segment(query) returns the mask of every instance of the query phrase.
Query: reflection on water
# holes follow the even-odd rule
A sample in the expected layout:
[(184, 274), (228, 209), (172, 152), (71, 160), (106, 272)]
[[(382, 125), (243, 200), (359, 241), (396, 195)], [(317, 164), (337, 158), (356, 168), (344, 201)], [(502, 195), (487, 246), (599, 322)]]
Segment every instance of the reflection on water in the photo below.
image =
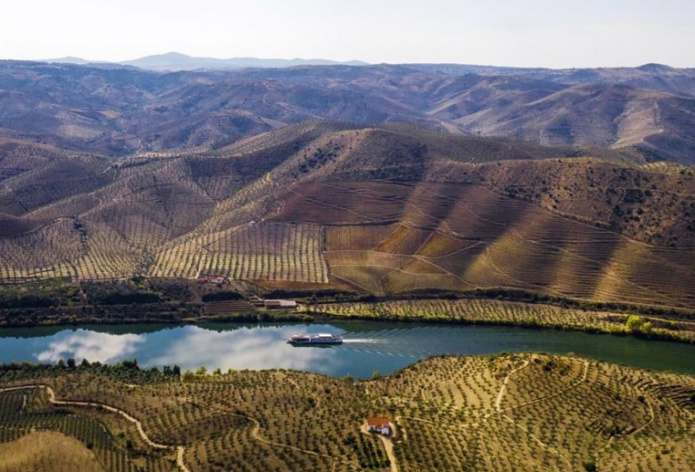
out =
[(134, 356), (138, 349), (138, 345), (144, 344), (146, 340), (144, 335), (132, 334), (118, 335), (82, 330), (78, 330), (73, 332), (65, 331), (56, 334), (48, 344), (47, 349), (35, 355), (35, 360), (44, 363), (54, 363), (61, 359), (73, 358), (79, 361), (86, 359), (103, 363), (115, 363)]
[[(374, 371), (386, 374), (435, 354), (490, 354), (504, 352), (537, 351), (565, 354), (570, 353), (636, 366), (695, 374), (695, 365), (689, 360), (695, 358), (695, 346), (572, 332), (546, 331), (504, 327), (455, 326), (362, 322), (344, 322), (327, 325), (277, 324), (258, 325), (218, 324), (200, 326), (128, 326), (70, 329), (58, 331), (5, 329), (0, 331), (0, 362), (25, 361), (54, 363), (61, 359), (74, 358), (79, 362), (83, 359), (105, 363), (115, 363), (135, 358), (142, 367), (178, 364), (182, 369), (195, 369), (203, 365), (208, 369), (256, 369), (281, 368), (308, 371), (336, 376), (350, 375), (362, 378), (370, 377)], [(344, 344), (330, 347), (294, 347), (284, 341), (298, 332), (318, 333), (329, 332), (344, 335)]]
[(249, 329), (245, 328), (225, 331), (214, 331), (195, 326), (187, 326), (180, 329), (180, 333), (175, 342), (152, 356), (144, 356), (145, 365), (170, 365), (177, 364), (183, 368), (192, 369), (202, 365), (210, 369), (218, 368), (225, 369), (256, 369), (279, 368), (302, 370), (314, 370), (314, 365), (325, 364), (320, 372), (329, 373), (337, 366), (338, 361), (334, 353), (316, 349), (296, 349), (285, 342), (297, 330), (292, 326), (278, 326)]

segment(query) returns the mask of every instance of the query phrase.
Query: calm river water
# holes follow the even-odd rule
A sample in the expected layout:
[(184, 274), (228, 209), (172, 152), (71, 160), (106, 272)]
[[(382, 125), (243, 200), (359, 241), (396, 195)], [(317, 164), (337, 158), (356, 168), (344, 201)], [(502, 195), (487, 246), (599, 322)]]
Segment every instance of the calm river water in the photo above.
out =
[[(649, 342), (633, 338), (549, 330), (534, 330), (506, 327), (458, 326), (349, 321), (326, 324), (214, 324), (178, 326), (162, 325), (90, 326), (72, 328), (0, 329), (0, 362), (33, 362), (54, 363), (61, 359), (73, 358), (110, 363), (136, 358), (140, 366), (145, 367), (177, 364), (183, 369), (195, 369), (202, 365), (209, 369), (253, 369), (286, 368), (338, 376), (371, 377), (374, 371), (387, 374), (432, 355), (445, 354), (487, 354), (529, 351), (578, 355), (638, 367), (695, 374), (695, 346), (668, 342)], [(290, 335), (304, 332), (313, 333), (341, 333), (345, 339), (344, 345), (325, 347), (294, 347), (284, 342)]]

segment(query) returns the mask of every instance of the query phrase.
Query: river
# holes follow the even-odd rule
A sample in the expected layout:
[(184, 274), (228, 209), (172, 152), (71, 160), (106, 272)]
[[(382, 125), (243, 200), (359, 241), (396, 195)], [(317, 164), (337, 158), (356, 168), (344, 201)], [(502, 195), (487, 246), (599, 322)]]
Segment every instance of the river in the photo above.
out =
[[(204, 365), (208, 370), (285, 368), (343, 377), (368, 378), (375, 372), (388, 374), (432, 355), (451, 354), (472, 355), (508, 352), (540, 352), (577, 355), (637, 367), (685, 373), (695, 375), (695, 346), (683, 344), (577, 332), (482, 326), (440, 325), (409, 323), (346, 321), (327, 324), (276, 323), (264, 324), (212, 324), (179, 326), (163, 325), (138, 325), (0, 329), (0, 362), (30, 362), (55, 363), (62, 359), (74, 358), (79, 362), (83, 359), (111, 364), (136, 358), (141, 367), (174, 365), (193, 370)], [(340, 333), (346, 341), (341, 345), (326, 347), (294, 347), (284, 342), (290, 335), (304, 332), (313, 333)]]

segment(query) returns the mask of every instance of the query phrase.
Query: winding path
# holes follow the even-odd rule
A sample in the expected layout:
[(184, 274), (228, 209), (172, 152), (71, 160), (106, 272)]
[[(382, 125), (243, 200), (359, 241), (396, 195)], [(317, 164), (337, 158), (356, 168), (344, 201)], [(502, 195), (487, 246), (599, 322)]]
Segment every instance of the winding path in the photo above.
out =
[(651, 404), (646, 398), (646, 396), (645, 395), (644, 400), (645, 403), (648, 408), (650, 415), (650, 419), (644, 424), (629, 434), (631, 435), (635, 435), (649, 426), (654, 422), (656, 417), (655, 414), (654, 410)]
[(496, 399), (495, 406), (496, 411), (501, 414), (502, 410), (501, 405), (504, 395), (506, 392), (507, 385), (512, 375), (519, 371), (520, 371), (528, 366), (531, 360), (526, 360), (524, 364), (520, 367), (516, 369), (511, 371), (505, 378), (502, 386)]
[[(191, 472), (185, 464), (184, 457), (185, 453), (185, 449), (182, 445), (175, 446), (158, 443), (151, 440), (144, 430), (140, 421), (133, 417), (123, 410), (112, 406), (96, 402), (70, 401), (56, 399), (54, 390), (50, 386), (43, 384), (36, 385), (19, 386), (0, 389), (0, 394), (11, 391), (45, 388), (49, 395), (49, 402), (54, 405), (86, 407), (99, 408), (111, 412), (119, 414), (128, 421), (135, 424), (139, 434), (145, 443), (151, 447), (157, 449), (169, 449), (176, 448), (177, 454), (176, 464), (182, 472)], [(261, 427), (260, 423), (255, 419), (249, 416), (238, 414), (231, 414), (234, 416), (240, 417), (252, 422), (254, 424), (251, 434), (254, 439), (270, 446), (284, 448), (311, 455), (326, 458), (333, 461), (332, 467), (333, 471), (338, 463), (350, 463), (350, 461), (345, 461), (329, 455), (284, 444), (274, 442), (264, 438), (260, 433)], [(396, 472), (399, 470), (392, 465), (392, 471)]]
[(400, 472), (397, 464), (396, 457), (394, 452), (393, 443), (391, 439), (380, 434), (379, 438), (383, 443), (388, 457), (390, 462), (390, 468), (391, 472)]
[(130, 415), (125, 411), (112, 406), (96, 402), (71, 401), (57, 400), (54, 391), (50, 386), (43, 384), (37, 385), (12, 387), (0, 389), (0, 393), (12, 391), (32, 389), (46, 389), (49, 395), (49, 402), (54, 405), (65, 406), (75, 406), (99, 408), (111, 412), (117, 413), (130, 422), (134, 423), (143, 441), (151, 447), (157, 449), (169, 449), (176, 447), (177, 451), (177, 466), (184, 472), (191, 472), (184, 463), (184, 453), (185, 451), (184, 446), (174, 446), (153, 442), (145, 432), (140, 421)]
[(238, 414), (231, 414), (234, 416), (240, 417), (252, 422), (254, 425), (251, 432), (251, 436), (256, 440), (270, 446), (284, 448), (292, 450), (306, 454), (329, 459), (333, 462), (332, 468), (335, 469), (335, 466), (339, 463), (350, 463), (350, 461), (341, 460), (333, 456), (309, 450), (286, 444), (279, 443), (271, 441), (265, 438), (260, 434), (261, 426), (258, 420), (246, 415)]
[(585, 361), (584, 370), (581, 378), (576, 382), (564, 389), (552, 394), (541, 397), (526, 403), (503, 409), (501, 404), (509, 381), (512, 375), (527, 367), (530, 363), (530, 359), (526, 361), (522, 366), (513, 370), (506, 376), (495, 403), (496, 412), (502, 415), (502, 417), (516, 427), (522, 430), (532, 439), (547, 450), (551, 452), (564, 461), (570, 469), (572, 466), (571, 461), (559, 450), (547, 444), (533, 434), (526, 428), (519, 424), (512, 418), (503, 412), (507, 411), (511, 411), (518, 408), (548, 400), (548, 399), (563, 395), (576, 387), (586, 381), (590, 365), (589, 361)]
[[(387, 437), (377, 433), (378, 438), (382, 441), (386, 453), (390, 463), (390, 472), (399, 472), (396, 457), (394, 452), (393, 443), (390, 437)], [(360, 428), (362, 433), (369, 435), (374, 434), (369, 432), (368, 427), (365, 422)], [(392, 435), (396, 433), (395, 426), (394, 424), (390, 424), (393, 429)]]

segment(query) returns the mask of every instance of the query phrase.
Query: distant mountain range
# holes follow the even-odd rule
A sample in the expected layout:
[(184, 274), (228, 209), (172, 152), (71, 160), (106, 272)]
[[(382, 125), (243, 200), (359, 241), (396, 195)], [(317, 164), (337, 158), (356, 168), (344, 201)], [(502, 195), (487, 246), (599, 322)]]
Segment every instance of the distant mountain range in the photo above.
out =
[[(269, 68), (160, 72), (116, 64), (78, 65), (71, 64), (0, 61), (0, 137), (17, 138), (48, 144), (63, 149), (113, 156), (191, 148), (220, 147), (247, 136), (308, 120), (319, 119), (366, 124), (408, 122), (452, 133), (518, 138), (542, 145), (585, 145), (619, 149), (647, 161), (672, 161), (693, 166), (695, 159), (695, 69), (678, 69), (652, 64), (636, 68), (545, 70), (456, 65), (369, 65), (354, 67), (342, 64)], [(178, 60), (187, 63), (184, 55), (163, 55), (138, 62), (156, 68)]]
[(219, 69), (223, 70), (247, 68), (279, 68), (314, 65), (334, 65), (339, 64), (355, 66), (368, 65), (364, 61), (348, 61), (344, 62), (321, 59), (265, 59), (249, 57), (242, 57), (226, 59), (199, 57), (195, 57), (175, 52), (170, 52), (164, 54), (152, 55), (132, 60), (117, 62), (91, 61), (76, 57), (67, 57), (49, 60), (45, 62), (76, 64), (82, 65), (87, 64), (101, 65), (108, 64), (117, 64), (137, 67), (143, 69), (157, 71), (188, 71), (206, 69)]

